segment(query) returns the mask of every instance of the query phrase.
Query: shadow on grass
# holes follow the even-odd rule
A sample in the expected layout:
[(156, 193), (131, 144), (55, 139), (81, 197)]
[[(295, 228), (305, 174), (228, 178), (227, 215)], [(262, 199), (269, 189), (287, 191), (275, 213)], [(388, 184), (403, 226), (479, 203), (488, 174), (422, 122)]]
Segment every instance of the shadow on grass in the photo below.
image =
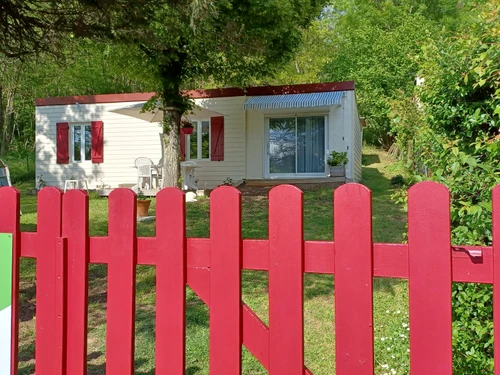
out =
[(373, 164), (382, 162), (381, 161), (379, 155), (375, 154), (363, 154), (362, 157), (362, 164), (363, 166), (367, 166)]

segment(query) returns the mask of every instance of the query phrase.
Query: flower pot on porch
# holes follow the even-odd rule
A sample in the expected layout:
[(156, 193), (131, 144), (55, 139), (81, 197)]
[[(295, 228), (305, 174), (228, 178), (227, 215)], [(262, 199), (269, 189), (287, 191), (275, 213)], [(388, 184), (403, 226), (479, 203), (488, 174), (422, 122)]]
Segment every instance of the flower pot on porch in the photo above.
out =
[(149, 200), (137, 200), (137, 217), (144, 217), (148, 216), (148, 213), (151, 201)]
[(343, 165), (341, 166), (330, 166), (330, 177), (345, 177), (345, 166)]
[(191, 125), (184, 125), (182, 128), (182, 130), (185, 135), (189, 135), (193, 133), (194, 127)]

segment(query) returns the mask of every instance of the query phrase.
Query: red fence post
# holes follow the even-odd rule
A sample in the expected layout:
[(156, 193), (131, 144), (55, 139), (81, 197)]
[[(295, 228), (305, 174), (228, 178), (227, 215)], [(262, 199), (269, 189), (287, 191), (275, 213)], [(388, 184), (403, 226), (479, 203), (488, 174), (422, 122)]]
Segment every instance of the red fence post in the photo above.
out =
[(55, 335), (55, 340), (54, 345), (56, 350), (53, 354), (55, 359), (55, 375), (64, 375), (69, 374), (66, 370), (66, 359), (67, 351), (70, 351), (74, 348), (67, 346), (66, 333), (67, 311), (67, 280), (66, 276), (67, 264), (67, 243), (66, 238), (57, 238), (55, 246), (55, 270), (56, 272), (54, 276), (55, 280), (55, 299), (56, 303), (54, 312), (56, 316)]
[(55, 354), (58, 350), (57, 346), (59, 341), (57, 329), (58, 322), (57, 311), (58, 301), (57, 290), (56, 267), (57, 263), (56, 238), (61, 237), (61, 213), (62, 193), (59, 189), (48, 187), (41, 190), (38, 195), (37, 240), (38, 247), (37, 251), (36, 286), (36, 337), (35, 370), (37, 374), (56, 374), (59, 367), (59, 360)]
[(270, 375), (302, 375), (304, 370), (303, 309), (303, 272), (304, 268), (303, 245), (303, 192), (294, 186), (282, 185), (272, 189), (269, 194), (269, 320), (270, 342), (270, 360), (269, 371)]
[(136, 266), (136, 196), (133, 191), (126, 189), (115, 189), (109, 196), (109, 219), (108, 238), (109, 252), (108, 275), (107, 314), (106, 349), (106, 375), (134, 375), (134, 338), (135, 316)]
[(336, 370), (338, 375), (371, 375), (374, 371), (373, 298), (373, 265), (371, 191), (363, 185), (355, 184), (348, 184), (340, 187), (334, 191), (334, 217), (335, 277), (334, 281), (335, 303)]
[(219, 187), (212, 192), (210, 196), (211, 201), (210, 210), (210, 238), (211, 244), (210, 267), (210, 374), (232, 374), (237, 375), (241, 374), (242, 317), (241, 288), (242, 247), (241, 230), (241, 194), (235, 187)]
[(492, 196), (492, 235), (493, 239), (492, 243), (493, 249), (493, 278), (494, 276), (493, 285), (493, 300), (494, 306), (493, 311), (494, 317), (494, 367), (495, 375), (500, 375), (500, 185), (498, 185), (493, 189)]
[(156, 302), (156, 374), (162, 374), (183, 375), (185, 371), (185, 328), (186, 288), (186, 271), (185, 196), (183, 192), (174, 188), (162, 189), (157, 195), (156, 210)]
[(0, 187), (0, 207), (2, 207), (0, 218), (0, 233), (9, 233), (13, 234), (13, 240), (12, 281), (12, 297), (13, 299), (11, 307), (12, 318), (11, 335), (11, 375), (17, 375), (18, 371), (18, 332), (19, 310), (19, 271), (20, 249), (20, 222), (19, 218), (20, 210), (20, 195), (17, 189), (10, 187)]
[(83, 190), (70, 190), (63, 195), (62, 216), (62, 236), (67, 238), (67, 254), (69, 266), (67, 272), (67, 313), (68, 317), (67, 334), (67, 343), (68, 347), (66, 363), (66, 370), (68, 374), (77, 375), (87, 375), (87, 346), (88, 280), (89, 247), (88, 224), (89, 215), (88, 208), (88, 196)]
[(452, 273), (450, 231), (450, 197), (447, 188), (442, 185), (432, 182), (424, 182), (411, 187), (408, 194), (408, 230), (409, 264), (410, 336), (410, 370), (413, 375), (452, 375), (452, 308), (451, 297)]

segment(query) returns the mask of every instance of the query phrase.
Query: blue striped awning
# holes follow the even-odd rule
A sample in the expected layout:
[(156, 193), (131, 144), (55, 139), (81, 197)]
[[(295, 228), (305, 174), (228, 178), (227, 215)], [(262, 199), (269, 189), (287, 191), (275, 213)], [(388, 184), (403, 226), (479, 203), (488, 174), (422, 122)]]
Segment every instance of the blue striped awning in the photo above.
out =
[(340, 105), (342, 97), (344, 93), (343, 91), (337, 91), (333, 92), (306, 93), (302, 94), (288, 94), (278, 95), (258, 96), (250, 97), (244, 104), (244, 110), (257, 109), (272, 109), (293, 108), (312, 107), (336, 105)]

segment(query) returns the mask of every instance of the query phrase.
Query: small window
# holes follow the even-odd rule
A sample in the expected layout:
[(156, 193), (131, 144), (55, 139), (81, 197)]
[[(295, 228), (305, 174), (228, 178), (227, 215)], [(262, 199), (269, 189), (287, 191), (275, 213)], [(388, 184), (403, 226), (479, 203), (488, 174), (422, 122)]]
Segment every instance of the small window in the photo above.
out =
[(79, 124), (77, 125), (72, 125), (71, 130), (71, 136), (72, 158), (73, 162), (90, 161), (91, 159), (91, 149), (92, 145), (91, 140), (91, 124)]
[(199, 159), (197, 160), (206, 159), (210, 159), (210, 120), (192, 120), (193, 128), (193, 133), (187, 136), (186, 143), (187, 147), (186, 154), (189, 155), (189, 159)]

